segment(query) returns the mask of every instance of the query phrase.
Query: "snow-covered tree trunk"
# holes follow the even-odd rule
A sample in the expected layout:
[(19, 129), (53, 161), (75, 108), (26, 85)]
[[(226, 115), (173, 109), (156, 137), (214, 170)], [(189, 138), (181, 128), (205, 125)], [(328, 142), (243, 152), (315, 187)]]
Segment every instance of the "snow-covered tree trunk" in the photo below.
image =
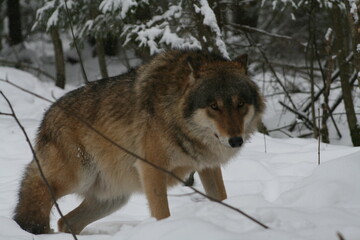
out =
[(229, 55), (227, 51), (220, 27), (219, 27), (217, 18), (214, 12), (210, 6), (208, 0), (192, 0), (193, 11), (195, 12), (196, 19), (196, 23), (198, 30), (199, 35), (198, 38), (204, 50), (209, 50), (209, 46), (212, 51), (226, 58), (229, 58)]

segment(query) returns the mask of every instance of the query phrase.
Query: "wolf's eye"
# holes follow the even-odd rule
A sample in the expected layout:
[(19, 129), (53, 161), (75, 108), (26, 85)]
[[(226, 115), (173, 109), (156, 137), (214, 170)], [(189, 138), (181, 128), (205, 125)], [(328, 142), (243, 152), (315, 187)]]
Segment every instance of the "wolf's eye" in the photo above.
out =
[(215, 103), (211, 103), (210, 105), (211, 109), (215, 110), (216, 111), (220, 110), (219, 109), (218, 105)]
[(244, 106), (244, 102), (239, 102), (238, 104), (238, 108), (242, 108)]

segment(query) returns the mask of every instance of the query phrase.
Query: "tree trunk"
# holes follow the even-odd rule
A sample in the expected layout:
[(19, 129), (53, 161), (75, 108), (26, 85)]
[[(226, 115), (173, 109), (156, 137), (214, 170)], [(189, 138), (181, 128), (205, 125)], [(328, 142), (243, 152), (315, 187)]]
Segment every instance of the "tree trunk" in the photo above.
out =
[(218, 25), (221, 30), (223, 30), (223, 18), (221, 12), (221, 5), (220, 7), (221, 2), (218, 0), (208, 0), (209, 6), (213, 9), (217, 22)]
[(322, 116), (322, 123), (320, 132), (321, 136), (322, 142), (326, 143), (330, 143), (329, 137), (329, 133), (327, 123), (328, 118), (330, 117), (329, 100), (330, 91), (331, 83), (331, 78), (333, 70), (332, 45), (332, 37), (333, 33), (329, 34), (328, 39), (325, 39), (325, 46), (324, 46), (326, 54), (326, 60), (325, 71), (324, 73), (325, 75), (323, 79), (324, 89), (323, 95), (324, 99), (324, 103), (322, 105), (321, 104), (323, 113)]
[(333, 15), (332, 13), (333, 24), (335, 35), (335, 48), (337, 52), (337, 56), (339, 65), (341, 86), (347, 119), (348, 124), (353, 145), (356, 146), (360, 146), (360, 127), (357, 123), (357, 120), (354, 107), (351, 88), (349, 80), (350, 78), (350, 69), (349, 65), (346, 61), (346, 57), (347, 53), (343, 50), (346, 43), (344, 42), (348, 40), (348, 36), (343, 32), (344, 24), (347, 24), (347, 21), (344, 21), (345, 17), (341, 12), (340, 8), (335, 5), (332, 9)]
[[(96, 48), (96, 54), (97, 54), (100, 71), (102, 78), (108, 78), (108, 73), (106, 63), (105, 53), (104, 38), (100, 36), (95, 36)], [(99, 15), (99, 11), (98, 9), (95, 1), (92, 1), (90, 5), (90, 16), (93, 20), (94, 19)]]
[(211, 50), (217, 54), (221, 55), (221, 54), (214, 41), (213, 41), (211, 29), (203, 23), (204, 17), (201, 12), (197, 13), (195, 9), (195, 5), (197, 5), (199, 1), (193, 0), (192, 0), (190, 6), (193, 13), (198, 35), (197, 38), (200, 42), (202, 50), (208, 51), (210, 47), (211, 48), (213, 49)]
[(358, 51), (358, 46), (360, 46), (360, 20), (355, 21), (353, 15), (350, 10), (351, 6), (350, 7), (349, 1), (344, 1), (345, 3), (347, 14), (349, 25), (351, 30), (352, 42), (352, 47), (354, 55), (353, 60), (354, 66), (358, 74), (357, 79), (358, 79), (359, 87), (360, 85), (360, 75), (359, 77), (360, 69), (360, 48)]
[(96, 38), (96, 49), (99, 65), (102, 78), (108, 78), (108, 73), (107, 69), (106, 62), (105, 54), (103, 41), (100, 37)]
[(306, 60), (309, 64), (309, 78), (311, 86), (310, 92), (311, 96), (311, 115), (312, 123), (314, 127), (313, 130), (313, 134), (314, 138), (318, 138), (319, 134), (319, 132), (317, 126), (316, 122), (315, 105), (315, 81), (314, 72), (315, 50), (315, 44), (316, 38), (315, 34), (316, 30), (315, 21), (315, 5), (314, 0), (312, 0), (310, 4), (309, 14), (308, 25), (308, 34), (309, 32), (308, 45), (306, 51), (307, 56)]
[(23, 40), (23, 38), (21, 30), (21, 22), (20, 7), (19, 0), (7, 0), (7, 14), (8, 18), (9, 38), (9, 44), (11, 45), (15, 45), (21, 43)]
[(54, 47), (55, 60), (56, 70), (56, 81), (55, 85), (60, 88), (64, 89), (66, 80), (65, 75), (65, 66), (64, 55), (63, 51), (62, 42), (60, 38), (58, 29), (56, 27), (52, 27), (50, 31), (50, 32)]

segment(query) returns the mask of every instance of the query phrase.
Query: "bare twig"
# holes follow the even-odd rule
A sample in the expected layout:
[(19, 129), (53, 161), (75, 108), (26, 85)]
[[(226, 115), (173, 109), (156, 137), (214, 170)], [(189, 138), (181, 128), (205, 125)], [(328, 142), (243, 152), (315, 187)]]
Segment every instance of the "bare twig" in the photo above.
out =
[(18, 118), (13, 108), (11, 103), (4, 93), (1, 90), (0, 93), (6, 101), (11, 111), (11, 115), (15, 120), (17, 124), (20, 128), (24, 135), (33, 155), (35, 161), (39, 170), (41, 177), (49, 191), (50, 194), (56, 208), (62, 219), (63, 219), (66, 226), (70, 231), (70, 232), (75, 240), (77, 240), (76, 236), (73, 232), (70, 226), (64, 216), (56, 200), (55, 194), (54, 193), (50, 185), (45, 176), (35, 151), (28, 136), (26, 131), (21, 123)]
[(53, 103), (52, 101), (44, 97), (30, 91), (6, 79), (0, 79), (0, 81), (4, 82), (13, 86), (19, 89), (36, 97), (43, 100), (48, 102)]
[(281, 129), (278, 130), (278, 131), (291, 138), (294, 138), (294, 136), (293, 136), (289, 133), (288, 132)]
[(81, 68), (84, 79), (86, 84), (89, 83), (87, 76), (82, 59), (77, 42), (75, 36), (73, 29), (72, 17), (71, 16), (69, 12), (69, 10), (67, 4), (67, 0), (65, 0), (64, 4), (65, 6), (66, 12), (69, 20), (71, 33), (74, 41), (74, 45), (78, 55)]
[(229, 25), (231, 26), (232, 30), (236, 30), (240, 29), (242, 31), (259, 33), (270, 37), (277, 38), (283, 40), (294, 42), (304, 47), (306, 46), (306, 43), (303, 43), (289, 36), (268, 32), (262, 29), (257, 28), (245, 25), (230, 23)]
[(268, 130), (269, 134), (271, 132), (278, 131), (283, 130), (281, 129), (287, 128), (291, 126), (291, 124), (287, 125), (280, 127)]
[(345, 240), (345, 239), (341, 233), (339, 232), (337, 232), (337, 237), (338, 235), (339, 240)]
[(296, 115), (301, 119), (308, 125), (313, 129), (317, 127), (315, 126), (314, 126), (312, 122), (305, 114), (300, 112), (296, 110), (291, 108), (281, 101), (279, 101), (280, 104), (287, 109)]
[(8, 116), (12, 117), (13, 115), (14, 114), (8, 113), (6, 113), (0, 112), (0, 115)]
[[(320, 150), (321, 134), (319, 133), (317, 137), (318, 137), (318, 165), (320, 165), (320, 153), (321, 155)], [(320, 123), (321, 119), (320, 112), (320, 108), (318, 108), (318, 129), (322, 128), (321, 127)]]
[(290, 95), (285, 86), (280, 79), (277, 74), (275, 70), (269, 61), (265, 53), (260, 46), (258, 46), (250, 33), (244, 32), (244, 34), (247, 39), (249, 43), (256, 47), (260, 52), (265, 61), (276, 80), (279, 84), (283, 90), (285, 94), (289, 100), (294, 110), (295, 108), (296, 110), (296, 106), (293, 101)]
[[(129, 155), (143, 162), (144, 162), (160, 171), (172, 177), (185, 185), (185, 181), (170, 171), (157, 165), (138, 155), (130, 151), (117, 143), (113, 140), (102, 133), (94, 127), (88, 122), (73, 112), (70, 111), (59, 104), (55, 106), (59, 108), (68, 114), (72, 117), (80, 122), (89, 129), (105, 140), (110, 143), (118, 149), (123, 151)], [(219, 203), (219, 204), (237, 212), (242, 215), (266, 229), (269, 229), (269, 227), (254, 218), (241, 210), (228, 204), (218, 200), (202, 192), (191, 186), (187, 186), (191, 189), (198, 194), (212, 201)], [(7, 80), (1, 80), (0, 80), (10, 84), (15, 87), (16, 87), (25, 92), (42, 99), (50, 103), (54, 102), (44, 97), (38, 95), (20, 87), (14, 84)], [(33, 154), (35, 153), (32, 148)]]
[[(340, 72), (339, 68), (338, 68), (332, 73), (331, 78), (331, 82), (330, 84), (334, 82), (339, 76)], [(319, 90), (319, 91), (314, 97), (314, 101), (317, 101), (324, 92), (326, 90), (325, 87), (324, 87)], [(302, 108), (302, 112), (307, 112), (311, 106), (312, 104), (311, 100)], [(332, 113), (332, 111), (328, 111), (330, 112), (330, 116), (339, 136), (341, 139), (341, 134), (335, 122), (331, 113)], [(346, 61), (349, 62), (353, 58), (353, 54), (352, 52), (347, 56)], [(293, 131), (296, 125), (296, 121), (294, 121), (289, 130), (292, 131)], [(342, 96), (341, 98), (339, 103), (341, 102)], [(355, 80), (353, 83), (354, 84)], [(337, 105), (336, 106), (337, 108)]]
[(43, 75), (52, 80), (55, 80), (55, 77), (39, 68), (37, 68), (29, 64), (24, 63), (20, 62), (14, 62), (2, 59), (0, 59), (0, 64), (3, 64), (12, 67), (24, 70), (29, 70), (37, 72), (40, 76), (40, 74)]

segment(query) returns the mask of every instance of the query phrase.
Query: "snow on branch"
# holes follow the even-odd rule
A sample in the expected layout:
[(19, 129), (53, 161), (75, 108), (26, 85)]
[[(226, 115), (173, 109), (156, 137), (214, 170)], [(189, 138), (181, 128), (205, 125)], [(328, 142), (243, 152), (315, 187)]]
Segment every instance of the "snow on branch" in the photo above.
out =
[(215, 35), (215, 43), (218, 48), (220, 52), (224, 57), (229, 59), (230, 58), (228, 53), (226, 47), (225, 43), (222, 38), (222, 34), (217, 22), (217, 20), (214, 12), (209, 5), (208, 1), (206, 0), (200, 0), (199, 3), (200, 3), (200, 7), (196, 6), (197, 5), (194, 6), (197, 13), (201, 13), (204, 17), (203, 24), (209, 26), (211, 30)]
[(355, 0), (347, 0), (349, 4), (350, 8), (350, 13), (352, 16), (354, 20), (354, 23), (358, 23), (359, 19), (358, 12), (358, 10)]
[(104, 13), (109, 12), (113, 12), (119, 10), (120, 10), (120, 16), (123, 20), (126, 16), (126, 15), (130, 9), (137, 6), (139, 4), (135, 1), (137, 0), (103, 0), (100, 5), (98, 9)]
[(200, 42), (194, 37), (190, 34), (185, 34), (181, 32), (182, 28), (181, 23), (179, 23), (176, 32), (173, 28), (172, 22), (181, 22), (182, 14), (183, 10), (179, 3), (179, 5), (171, 5), (163, 14), (153, 16), (151, 19), (144, 23), (140, 24), (127, 24), (124, 28), (122, 35), (124, 37), (125, 35), (125, 41), (124, 45), (130, 42), (134, 39), (138, 42), (140, 47), (148, 47), (151, 55), (163, 51), (163, 45), (167, 45), (171, 48), (189, 48), (187, 49), (201, 48)]
[(37, 28), (43, 28), (47, 31), (49, 31), (51, 27), (56, 26), (61, 26), (66, 24), (65, 11), (65, 4), (67, 5), (68, 9), (72, 9), (75, 4), (73, 0), (51, 0), (46, 2), (45, 2), (44, 6), (38, 9), (36, 15), (36, 20), (33, 26), (32, 25), (32, 30), (35, 30)]

